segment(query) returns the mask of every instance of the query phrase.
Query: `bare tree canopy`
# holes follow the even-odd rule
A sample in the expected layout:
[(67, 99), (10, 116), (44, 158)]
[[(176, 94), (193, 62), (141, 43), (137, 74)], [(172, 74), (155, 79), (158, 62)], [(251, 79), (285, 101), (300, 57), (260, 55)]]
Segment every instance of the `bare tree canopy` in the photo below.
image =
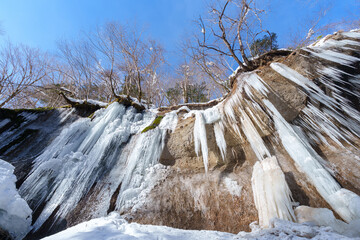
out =
[[(184, 49), (194, 60), (196, 64), (200, 67), (205, 74), (225, 92), (229, 92), (231, 88), (228, 77), (238, 66), (244, 71), (248, 71), (256, 68), (251, 60), (247, 57), (253, 54), (251, 50), (251, 45), (260, 35), (267, 34), (271, 39), (271, 33), (262, 27), (262, 15), (265, 11), (257, 7), (255, 0), (217, 0), (210, 4), (208, 10), (208, 16), (199, 18), (197, 22), (199, 29), (195, 37), (195, 41), (190, 41), (185, 44)], [(235, 67), (233, 68), (231, 62), (235, 62)]]
[(95, 32), (88, 35), (88, 39), (97, 52), (98, 73), (108, 86), (115, 97), (119, 94), (124, 94), (136, 97), (140, 100), (144, 99), (150, 103), (156, 102), (155, 98), (159, 93), (154, 92), (158, 89), (159, 79), (159, 69), (164, 61), (163, 54), (164, 50), (160, 44), (154, 40), (146, 39), (143, 30), (139, 29), (135, 26), (127, 27), (115, 22), (109, 22)]
[(35, 84), (41, 81), (47, 74), (47, 57), (41, 54), (39, 50), (22, 45), (17, 46), (10, 43), (7, 43), (0, 51), (0, 107), (17, 105), (16, 101), (21, 101), (21, 99), (16, 99), (21, 93), (30, 88), (35, 86)]
[[(135, 24), (124, 24), (116, 22), (109, 22), (81, 35), (75, 40), (63, 40), (58, 42), (57, 54), (43, 54), (39, 50), (22, 45), (15, 45), (8, 42), (0, 50), (0, 107), (29, 107), (46, 106), (57, 107), (66, 103), (60, 93), (65, 94), (70, 97), (87, 101), (91, 99), (108, 102), (124, 96), (137, 98), (141, 102), (156, 106), (208, 100), (223, 96), (232, 90), (234, 72), (252, 71), (270, 61), (274, 56), (290, 54), (290, 50), (277, 50), (277, 34), (265, 29), (263, 25), (265, 10), (260, 7), (267, 0), (209, 0), (207, 13), (199, 18), (193, 23), (197, 30), (193, 36), (186, 38), (178, 51), (181, 62), (175, 64), (173, 60), (166, 61), (164, 48), (158, 41), (151, 39), (146, 31)], [(321, 9), (304, 21), (303, 26), (298, 25), (299, 31), (288, 45), (291, 49), (307, 45), (328, 33), (341, 29), (358, 28), (360, 24), (359, 19), (339, 21), (322, 25), (326, 10)], [(4, 32), (0, 21), (0, 36)], [(283, 46), (284, 38), (279, 37), (279, 41)]]
[[(290, 34), (290, 39), (287, 44), (287, 47), (294, 49), (306, 46), (319, 39), (327, 35), (340, 30), (346, 31), (360, 27), (360, 19), (357, 17), (345, 19), (340, 19), (328, 21), (329, 20), (327, 16), (328, 13), (333, 6), (328, 4), (320, 7), (304, 21), (297, 25), (294, 30)], [(316, 0), (315, 2), (304, 3), (305, 5), (310, 4), (316, 5)]]
[(83, 35), (81, 40), (73, 41), (60, 41), (58, 44), (59, 55), (57, 64), (52, 64), (52, 84), (59, 84), (70, 92), (74, 97), (86, 100), (90, 98), (105, 101), (110, 101), (122, 94), (138, 98), (139, 101), (144, 100), (150, 104), (160, 104), (163, 98), (160, 87), (161, 73), (160, 69), (164, 61), (162, 46), (154, 40), (147, 39), (143, 31), (134, 26), (125, 26), (115, 22), (109, 22), (93, 31)]
[(252, 64), (249, 60), (247, 56), (249, 52), (249, 44), (260, 34), (267, 31), (262, 28), (261, 14), (263, 14), (264, 10), (258, 8), (256, 5), (254, 0), (219, 0), (210, 5), (209, 11), (210, 19), (205, 22), (202, 17), (200, 17), (198, 23), (201, 29), (202, 37), (197, 39), (198, 45), (202, 48), (208, 51), (214, 51), (223, 56), (232, 58), (242, 69), (246, 70), (251, 69)]

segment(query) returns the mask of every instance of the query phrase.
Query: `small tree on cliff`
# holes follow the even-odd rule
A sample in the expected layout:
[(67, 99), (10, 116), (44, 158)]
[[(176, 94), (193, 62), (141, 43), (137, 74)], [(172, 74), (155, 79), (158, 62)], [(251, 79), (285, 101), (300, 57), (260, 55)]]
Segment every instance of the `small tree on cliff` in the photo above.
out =
[[(227, 92), (231, 90), (231, 84), (220, 79), (218, 73), (227, 66), (227, 76), (239, 66), (244, 71), (248, 71), (257, 67), (247, 57), (250, 53), (250, 44), (257, 38), (259, 34), (269, 32), (263, 29), (261, 19), (262, 15), (265, 11), (259, 8), (256, 4), (255, 0), (218, 0), (209, 6), (208, 15), (205, 22), (201, 16), (197, 22), (200, 29), (191, 48), (192, 56), (201, 67), (204, 72)], [(235, 62), (237, 66), (231, 67), (231, 62)], [(216, 73), (211, 69), (217, 69)]]
[(250, 48), (249, 43), (253, 41), (258, 34), (265, 31), (262, 27), (261, 20), (261, 16), (264, 12), (264, 10), (258, 8), (254, 0), (219, 0), (209, 7), (210, 20), (205, 23), (200, 16), (198, 23), (201, 28), (201, 37), (196, 38), (199, 47), (207, 51), (215, 51), (219, 56), (230, 57), (244, 70), (250, 70), (252, 66), (252, 62), (247, 58)]
[(276, 33), (275, 33), (271, 32), (273, 33), (268, 33), (268, 34), (259, 39), (257, 39), (253, 42), (252, 43), (250, 47), (251, 55), (255, 57), (270, 51), (272, 50), (276, 50), (278, 48), (277, 41), (277, 37)]

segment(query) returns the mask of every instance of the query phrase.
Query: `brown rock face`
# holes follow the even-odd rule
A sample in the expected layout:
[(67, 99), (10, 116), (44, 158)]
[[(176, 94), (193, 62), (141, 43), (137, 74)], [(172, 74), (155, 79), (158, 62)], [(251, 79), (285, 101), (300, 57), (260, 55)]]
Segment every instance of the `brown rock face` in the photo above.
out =
[(155, 223), (179, 228), (192, 229), (204, 229), (225, 231), (235, 233), (241, 230), (249, 231), (249, 223), (257, 220), (257, 212), (252, 199), (252, 193), (249, 174), (243, 175), (240, 180), (236, 174), (236, 182), (240, 182), (245, 185), (241, 187), (241, 196), (234, 196), (229, 193), (224, 182), (232, 176), (235, 177), (234, 173), (227, 173), (223, 171), (217, 170), (207, 174), (203, 173), (197, 173), (186, 171), (182, 171), (178, 169), (173, 172), (166, 180), (157, 186), (150, 195), (144, 207), (140, 210), (134, 213), (134, 221), (146, 224), (151, 224)]
[[(168, 134), (164, 151), (159, 162), (171, 166), (171, 172), (166, 179), (153, 188), (143, 208), (129, 213), (133, 221), (150, 224), (157, 224), (188, 229), (209, 229), (236, 233), (242, 230), (249, 230), (248, 224), (259, 219), (254, 203), (251, 185), (252, 167), (258, 160), (243, 131), (240, 116), (236, 122), (241, 132), (239, 136), (234, 132), (230, 125), (226, 125), (224, 133), (227, 146), (227, 155), (223, 161), (215, 139), (213, 124), (206, 125), (207, 141), (209, 152), (209, 172), (205, 173), (201, 155), (197, 157), (194, 151), (194, 142), (193, 138), (194, 118), (188, 118), (183, 121), (180, 116), (176, 131)], [(253, 89), (251, 97), (244, 90), (241, 94), (239, 106), (234, 106), (234, 113), (239, 115), (242, 111), (235, 108), (240, 108), (248, 114), (251, 121), (271, 155), (276, 156), (292, 194), (292, 198), (296, 204), (319, 208), (325, 208), (332, 209), (327, 200), (322, 197), (309, 177), (295, 162), (286, 150), (279, 139), (278, 131), (275, 127), (273, 117), (263, 104), (262, 99), (270, 101), (286, 121), (302, 131), (301, 135), (307, 136), (308, 146), (317, 155), (325, 161), (321, 162), (329, 171), (333, 171), (334, 177), (341, 186), (359, 195), (360, 191), (359, 137), (350, 133), (348, 142), (341, 141), (344, 146), (340, 146), (325, 135), (322, 140), (313, 137), (313, 128), (305, 123), (306, 117), (302, 111), (310, 105), (316, 107), (320, 112), (327, 113), (326, 106), (311, 95), (305, 85), (301, 86), (284, 77), (269, 66), (264, 64), (256, 72), (266, 86), (267, 90), (266, 97)], [(337, 63), (315, 57), (310, 50), (306, 49), (295, 52), (289, 56), (277, 57), (275, 61), (285, 65), (319, 86), (324, 96), (333, 97), (331, 86), (339, 84), (337, 79), (326, 76), (331, 84), (324, 83), (324, 76), (320, 70), (328, 67), (359, 74), (359, 63), (354, 63), (352, 70)], [(225, 181), (234, 180), (241, 189), (241, 196), (235, 196), (228, 191)], [(234, 85), (234, 89), (224, 102), (236, 94), (243, 78), (240, 74)], [(350, 56), (354, 56), (356, 48), (352, 52), (349, 47), (344, 50), (336, 49)], [(341, 129), (347, 129), (333, 119), (328, 119)], [(350, 96), (350, 103), (359, 101)], [(341, 93), (343, 97), (348, 97), (347, 93)], [(339, 215), (334, 212), (335, 216), (340, 219)], [(252, 103), (258, 103), (257, 107)], [(325, 133), (329, 129), (323, 129)]]
[[(204, 229), (230, 232), (249, 231), (249, 224), (258, 220), (262, 212), (255, 207), (252, 187), (253, 167), (256, 162), (272, 157), (276, 158), (291, 192), (294, 204), (289, 203), (289, 208), (301, 205), (316, 208), (327, 208), (333, 210), (336, 218), (341, 219), (341, 213), (337, 214), (327, 194), (326, 184), (315, 184), (317, 176), (326, 183), (330, 182), (336, 191), (344, 187), (356, 194), (360, 194), (360, 143), (359, 92), (360, 60), (345, 62), (350, 56), (360, 58), (360, 39), (352, 39), (352, 44), (359, 42), (358, 46), (335, 47), (330, 50), (305, 48), (290, 54), (271, 56), (271, 61), (283, 67), (286, 74), (276, 71), (264, 58), (256, 71), (238, 74), (234, 79), (233, 89), (223, 101), (218, 100), (203, 104), (194, 104), (190, 109), (203, 111), (210, 107), (216, 107), (220, 115), (205, 125), (208, 154), (208, 172), (205, 171), (202, 154), (195, 154), (194, 133), (195, 115), (184, 118), (186, 110), (179, 112), (177, 125), (174, 131), (156, 128), (144, 133), (133, 134), (120, 148), (116, 139), (112, 142), (110, 154), (105, 151), (103, 160), (95, 168), (101, 170), (96, 179), (89, 184), (66, 216), (56, 222), (54, 216), (60, 204), (42, 227), (39, 234), (27, 237), (36, 239), (47, 235), (51, 226), (56, 231), (96, 217), (101, 217), (112, 211), (117, 211), (130, 221), (146, 224), (163, 225), (186, 229)], [(153, 182), (146, 178), (148, 171), (158, 160), (165, 174), (148, 186), (145, 181)], [(224, 126), (223, 134), (226, 144), (226, 154), (224, 160), (216, 140), (214, 126), (220, 126)], [(333, 62), (327, 53), (331, 50), (342, 56), (341, 62)], [(40, 145), (39, 149), (29, 148), (26, 153), (40, 153), (46, 146)], [(158, 109), (163, 115), (181, 106)], [(30, 166), (34, 157), (24, 159), (24, 166)], [(336, 40), (351, 39), (340, 34), (331, 39)], [(50, 138), (43, 138), (49, 142), (57, 136), (55, 128)], [(38, 216), (47, 202), (43, 201), (41, 209), (33, 215), (33, 219)], [(315, 163), (310, 170), (306, 168), (308, 162)], [(137, 182), (128, 188), (123, 186), (132, 181)], [(143, 197), (139, 203), (134, 200), (138, 198), (141, 192)], [(148, 140), (140, 148), (136, 143), (143, 143), (144, 138)], [(31, 168), (23, 170), (22, 177), (29, 172)], [(108, 162), (110, 155), (114, 164)], [(289, 78), (300, 75), (300, 79)], [(292, 146), (299, 148), (292, 152)], [(148, 163), (144, 168), (140, 163)], [(141, 158), (141, 154), (150, 158)], [(299, 160), (298, 156), (306, 155)], [(10, 153), (7, 158), (14, 157)]]

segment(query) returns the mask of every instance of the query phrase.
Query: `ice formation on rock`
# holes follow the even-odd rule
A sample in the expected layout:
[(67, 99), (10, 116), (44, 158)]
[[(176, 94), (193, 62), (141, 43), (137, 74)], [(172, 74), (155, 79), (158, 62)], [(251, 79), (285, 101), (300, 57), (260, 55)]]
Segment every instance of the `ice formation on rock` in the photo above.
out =
[(220, 121), (221, 115), (217, 106), (203, 110), (194, 110), (187, 113), (184, 117), (185, 119), (195, 114), (194, 135), (194, 141), (195, 151), (198, 157), (200, 154), (200, 147), (206, 173), (208, 170), (208, 149), (206, 131), (205, 124), (214, 124), (214, 129), (216, 140), (222, 156), (224, 160), (226, 153), (226, 143), (224, 137), (223, 130), (223, 126)]
[(248, 114), (250, 114), (253, 118), (253, 114), (249, 108), (250, 107), (245, 107), (245, 102), (242, 96), (244, 92), (253, 100), (251, 104), (252, 107), (259, 108), (259, 105), (255, 101), (253, 94), (253, 91), (259, 92), (261, 94), (266, 94), (268, 91), (262, 79), (255, 73), (247, 73), (243, 75), (240, 83), (239, 81), (236, 90), (222, 105), (222, 120), (225, 125), (230, 126), (241, 140), (243, 138), (239, 127), (240, 126), (242, 130), (250, 144), (252, 148), (259, 160), (266, 158), (271, 156), (252, 120), (250, 118)]
[(360, 204), (360, 197), (353, 193), (340, 187), (340, 186), (326, 169), (322, 166), (321, 161), (322, 161), (319, 155), (315, 155), (313, 149), (309, 149), (309, 144), (306, 144), (306, 139), (300, 138), (291, 126), (281, 115), (273, 105), (272, 103), (267, 100), (263, 100), (265, 104), (273, 114), (274, 123), (282, 143), (284, 147), (300, 169), (300, 171), (305, 173), (320, 194), (333, 208), (344, 220), (349, 221), (360, 218), (359, 211), (355, 206), (355, 202)]
[(226, 147), (227, 147), (224, 135), (224, 126), (222, 122), (221, 121), (214, 123), (214, 132), (216, 140), (217, 145), (221, 153), (222, 159), (225, 160), (226, 154)]
[(25, 200), (21, 198), (17, 190), (15, 185), (16, 179), (15, 175), (13, 174), (14, 168), (11, 164), (0, 159), (0, 228), (7, 230), (10, 234), (15, 240), (19, 240), (23, 238), (30, 230), (32, 215), (32, 211)]
[(326, 208), (314, 208), (306, 206), (298, 206), (295, 210), (296, 217), (298, 223), (309, 223), (314, 224), (318, 226), (329, 226), (335, 231), (343, 235), (350, 237), (356, 237), (360, 236), (360, 219), (355, 220), (349, 223), (349, 224), (335, 218), (335, 217), (332, 211)]
[[(286, 78), (300, 86), (307, 92), (310, 99), (314, 102), (320, 103), (324, 106), (322, 111), (311, 103), (302, 111), (304, 114), (303, 119), (307, 126), (308, 127), (313, 129), (314, 134), (318, 135), (319, 139), (324, 139), (324, 135), (328, 136), (339, 145), (341, 145), (340, 140), (348, 141), (353, 133), (360, 137), (360, 116), (356, 110), (348, 104), (348, 101), (339, 95), (335, 94), (340, 90), (336, 86), (340, 84), (333, 85), (326, 77), (328, 75), (323, 75), (320, 79), (325, 86), (329, 86), (333, 91), (334, 98), (327, 95), (314, 83), (294, 70), (281, 63), (272, 63), (270, 66), (277, 72)], [(331, 78), (339, 81), (337, 75), (333, 75), (338, 71), (328, 68), (326, 69), (320, 70), (320, 73), (331, 74)], [(345, 117), (341, 112), (345, 112), (349, 117)], [(343, 128), (345, 125), (350, 131), (350, 132)], [(358, 94), (355, 90), (352, 94)]]
[(96, 111), (94, 120), (87, 118), (78, 120), (63, 130), (60, 134), (44, 151), (40, 156), (35, 159), (34, 166), (30, 174), (21, 186), (20, 191), (22, 195), (40, 214), (33, 226), (35, 231), (41, 227), (51, 214), (55, 213), (55, 219), (64, 218), (78, 203), (94, 184), (101, 184), (112, 183), (112, 187), (98, 195), (103, 198), (102, 203), (95, 211), (94, 215), (104, 216), (109, 208), (110, 200), (119, 186), (121, 185), (116, 202), (116, 210), (130, 207), (134, 200), (147, 186), (144, 182), (144, 176), (147, 168), (157, 164), (162, 150), (164, 133), (168, 129), (173, 129), (177, 120), (174, 116), (164, 117), (166, 121), (161, 127), (139, 134), (137, 134), (154, 120), (154, 114), (148, 111), (143, 113), (137, 113), (133, 107), (127, 108), (117, 103), (113, 103), (107, 108)]
[(272, 218), (277, 218), (290, 221), (295, 221), (295, 216), (292, 207), (291, 192), (285, 180), (285, 176), (280, 167), (275, 156), (273, 156), (260, 161), (256, 162), (253, 168), (252, 180), (251, 178), (253, 192), (255, 205), (258, 211), (259, 219), (259, 226), (266, 228), (271, 227), (270, 223)]
[(240, 186), (237, 182), (237, 181), (230, 179), (232, 178), (226, 177), (224, 180), (224, 184), (226, 188), (229, 192), (231, 195), (239, 197), (241, 196), (242, 186)]
[(268, 157), (270, 157), (270, 154), (268, 150), (265, 145), (265, 144), (257, 130), (245, 111), (240, 108), (239, 108), (241, 123), (242, 129), (254, 152), (259, 160), (262, 160)]
[(205, 169), (205, 172), (209, 171), (208, 170), (208, 149), (206, 131), (205, 124), (205, 120), (201, 111), (195, 111), (195, 115), (194, 134), (194, 139), (195, 151), (198, 157), (200, 153), (200, 149), (201, 147), (201, 151)]
[[(209, 167), (207, 129), (213, 129), (216, 143), (224, 162), (230, 154), (226, 152), (230, 145), (225, 139), (225, 132), (232, 134), (239, 144), (249, 144), (257, 159), (254, 166), (251, 180), (254, 200), (258, 213), (260, 226), (264, 228), (274, 226), (274, 230), (258, 230), (264, 235), (273, 237), (283, 233), (289, 236), (311, 237), (320, 236), (328, 237), (329, 230), (271, 219), (278, 218), (295, 222), (291, 193), (280, 165), (276, 157), (283, 148), (286, 156), (281, 159), (281, 165), (286, 158), (292, 159), (299, 171), (306, 176), (309, 184), (313, 185), (321, 196), (346, 223), (334, 219), (330, 210), (301, 207), (296, 209), (297, 221), (302, 222), (311, 221), (322, 226), (330, 226), (342, 234), (360, 221), (360, 196), (340, 186), (325, 163), (324, 159), (315, 151), (314, 144), (323, 144), (327, 147), (334, 143), (340, 146), (353, 144), (352, 139), (360, 137), (360, 115), (354, 99), (360, 98), (359, 71), (352, 71), (360, 61), (357, 55), (348, 55), (346, 51), (359, 48), (359, 32), (349, 32), (342, 35), (353, 39), (323, 39), (317, 43), (301, 50), (299, 55), (314, 60), (319, 64), (311, 72), (306, 69), (300, 73), (285, 64), (287, 61), (272, 63), (265, 74), (279, 74), (283, 77), (279, 82), (260, 77), (262, 71), (239, 74), (233, 90), (225, 100), (206, 110), (190, 110), (191, 104), (165, 114), (158, 127), (140, 134), (141, 130), (153, 122), (156, 110), (146, 110), (139, 114), (133, 107), (127, 108), (117, 103), (113, 103), (106, 108), (96, 111), (92, 120), (88, 118), (79, 119), (63, 129), (45, 150), (34, 160), (32, 169), (19, 191), (39, 215), (35, 217), (34, 231), (38, 230), (50, 217), (52, 225), (59, 219), (65, 219), (75, 211), (81, 212), (81, 201), (90, 194), (95, 204), (93, 209), (87, 210), (87, 218), (102, 217), (112, 211), (131, 213), (141, 209), (150, 191), (167, 176), (168, 168), (157, 164), (165, 144), (165, 136), (176, 129), (179, 111), (187, 111), (185, 118), (195, 115), (193, 134), (196, 156), (202, 156), (206, 173)], [(182, 181), (188, 188), (194, 200), (194, 209), (189, 210), (204, 213), (211, 210), (207, 205), (208, 198), (206, 185), (194, 186), (192, 181)], [(296, 106), (296, 113), (290, 122), (285, 116), (287, 112), (295, 109), (290, 100), (272, 88), (278, 84), (286, 85), (288, 80), (296, 91), (304, 93), (304, 100)], [(226, 177), (219, 182), (224, 189), (234, 197), (243, 198), (246, 194), (240, 185), (233, 179)], [(142, 231), (139, 226), (112, 219), (116, 230), (123, 229)], [(0, 136), (7, 145), (22, 132), (10, 130)], [(38, 118), (36, 114), (24, 112), (20, 116), (24, 121), (23, 125)], [(60, 123), (65, 123), (72, 112), (66, 111), (61, 116)], [(0, 122), (0, 128), (8, 124), (10, 120), (5, 119)], [(203, 181), (209, 176), (199, 173), (197, 177)], [(243, 233), (238, 236), (254, 237)]]

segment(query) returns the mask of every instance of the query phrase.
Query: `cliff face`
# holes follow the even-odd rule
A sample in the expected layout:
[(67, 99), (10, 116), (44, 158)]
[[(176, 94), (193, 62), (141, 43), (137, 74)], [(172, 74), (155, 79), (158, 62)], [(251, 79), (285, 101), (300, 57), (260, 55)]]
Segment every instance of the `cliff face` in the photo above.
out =
[[(259, 218), (257, 209), (254, 203), (254, 194), (251, 179), (253, 175), (253, 164), (275, 155), (295, 203), (311, 207), (332, 209), (338, 218), (348, 222), (359, 217), (357, 212), (360, 192), (359, 133), (359, 102), (360, 45), (358, 32), (336, 34), (326, 40), (309, 47), (296, 51), (289, 56), (276, 58), (253, 73), (238, 74), (232, 93), (212, 111), (220, 115), (217, 119), (206, 125), (206, 131), (209, 165), (209, 172), (204, 174), (202, 158), (204, 151), (198, 159), (194, 150), (193, 132), (195, 119), (199, 116), (194, 113), (184, 120), (180, 117), (175, 131), (169, 136), (164, 149), (167, 153), (159, 159), (161, 163), (168, 163), (175, 169), (166, 180), (155, 187), (144, 208), (132, 214), (136, 222), (153, 224), (158, 223), (182, 228), (201, 229), (213, 229), (235, 233), (241, 230), (249, 230), (249, 224)], [(221, 144), (217, 144), (218, 138), (214, 132), (214, 125), (223, 123), (226, 146), (225, 159), (221, 157)], [(233, 196), (226, 186), (230, 180), (241, 189), (241, 194)], [(340, 202), (345, 205), (351, 205), (348, 210), (342, 209)], [(276, 180), (270, 178), (271, 184), (279, 184)], [(262, 189), (264, 194), (273, 191), (268, 189)], [(203, 111), (203, 118), (207, 118), (207, 113)], [(259, 205), (267, 203), (261, 201)]]
[[(156, 113), (147, 110), (140, 113), (131, 107), (127, 108), (117, 103), (96, 112), (93, 119), (77, 117), (71, 110), (55, 110), (43, 113), (24, 113), (20, 116), (10, 117), (4, 113), (2, 117), (0, 152), (0, 158), (10, 162), (15, 166), (21, 196), (27, 200), (33, 211), (33, 232), (28, 234), (29, 239), (55, 232), (80, 222), (105, 215), (112, 211), (118, 211), (130, 221), (188, 229), (209, 229), (236, 233), (242, 230), (248, 231), (250, 222), (258, 221), (262, 227), (271, 227), (270, 218), (274, 217), (297, 222), (304, 211), (313, 211), (309, 208), (330, 208), (338, 219), (348, 223), (360, 218), (360, 152), (359, 148), (360, 122), (359, 108), (360, 64), (360, 31), (354, 31), (330, 36), (309, 47), (298, 50), (287, 56), (277, 55), (253, 72), (239, 73), (236, 77), (232, 92), (221, 101), (207, 105), (191, 105), (182, 108), (162, 109), (157, 114), (164, 115), (158, 127), (142, 133), (143, 129), (154, 121)], [(19, 117), (25, 118), (20, 122), (16, 122)]]

